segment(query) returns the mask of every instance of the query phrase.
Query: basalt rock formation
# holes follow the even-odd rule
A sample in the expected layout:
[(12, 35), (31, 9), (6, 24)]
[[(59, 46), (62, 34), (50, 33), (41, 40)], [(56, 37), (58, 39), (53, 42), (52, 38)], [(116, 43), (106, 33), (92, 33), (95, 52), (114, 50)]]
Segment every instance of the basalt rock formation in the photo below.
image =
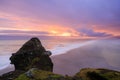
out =
[(27, 42), (15, 53), (14, 52), (10, 58), (11, 62), (11, 64), (14, 64), (15, 68), (15, 70), (22, 70), (26, 71), (32, 68), (37, 68), (43, 70), (49, 71), (53, 71), (53, 64), (49, 56), (51, 55), (51, 52), (50, 51), (46, 51), (44, 47), (42, 45), (39, 39), (37, 38), (33, 38), (31, 39)]

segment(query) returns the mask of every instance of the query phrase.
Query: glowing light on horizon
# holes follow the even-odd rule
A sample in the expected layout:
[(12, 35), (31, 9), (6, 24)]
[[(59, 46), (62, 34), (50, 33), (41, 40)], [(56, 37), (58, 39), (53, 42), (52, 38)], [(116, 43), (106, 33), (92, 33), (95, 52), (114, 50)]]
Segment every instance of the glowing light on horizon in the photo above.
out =
[(71, 36), (71, 33), (66, 33), (68, 32), (61, 34), (61, 36)]
[(71, 36), (71, 33), (65, 32), (52, 31), (51, 31), (50, 35), (53, 36)]

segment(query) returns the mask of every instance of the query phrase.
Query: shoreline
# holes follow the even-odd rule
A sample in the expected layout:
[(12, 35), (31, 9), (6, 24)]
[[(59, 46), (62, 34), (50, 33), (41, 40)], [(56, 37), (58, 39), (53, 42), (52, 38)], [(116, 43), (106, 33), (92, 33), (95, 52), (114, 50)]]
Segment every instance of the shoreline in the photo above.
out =
[(75, 43), (70, 44), (70, 43), (63, 47), (56, 47), (50, 50), (51, 51), (53, 55), (50, 56), (55, 56), (63, 54), (65, 54), (69, 51), (73, 50), (77, 48), (79, 48), (86, 45), (90, 44), (95, 42), (97, 40), (92, 40), (88, 41), (82, 42), (77, 43), (79, 42)]
[(14, 71), (14, 66), (9, 64), (9, 65), (2, 69), (0, 69), (0, 75), (2, 75), (11, 71)]

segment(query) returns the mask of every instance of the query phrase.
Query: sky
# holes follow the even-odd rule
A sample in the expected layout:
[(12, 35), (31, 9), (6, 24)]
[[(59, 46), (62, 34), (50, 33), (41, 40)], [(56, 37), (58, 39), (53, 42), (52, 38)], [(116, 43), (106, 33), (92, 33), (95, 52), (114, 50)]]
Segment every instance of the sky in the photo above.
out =
[(4, 36), (5, 35), (9, 36), (13, 35), (20, 36), (65, 36), (78, 37), (85, 38), (92, 37), (90, 38), (99, 37), (119, 36), (120, 36), (120, 0), (0, 0), (0, 36)]

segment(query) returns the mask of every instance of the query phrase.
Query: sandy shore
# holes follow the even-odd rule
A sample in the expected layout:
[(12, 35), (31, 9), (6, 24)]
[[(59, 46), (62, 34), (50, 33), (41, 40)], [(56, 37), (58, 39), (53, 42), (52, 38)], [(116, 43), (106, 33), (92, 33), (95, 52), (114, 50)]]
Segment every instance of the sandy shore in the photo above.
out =
[(2, 75), (3, 74), (14, 70), (14, 66), (13, 65), (9, 65), (9, 66), (5, 68), (0, 70), (0, 75)]
[[(69, 51), (64, 54), (52, 56), (51, 57), (54, 64), (54, 72), (60, 74), (67, 75), (65, 74), (69, 75), (73, 75), (77, 72), (82, 68), (89, 68), (87, 67), (96, 68), (104, 68), (118, 70), (120, 71), (120, 66), (119, 62), (120, 58), (119, 60), (120, 54), (119, 55), (120, 51), (120, 48), (119, 50), (120, 44), (117, 44), (109, 42), (108, 41), (103, 43), (104, 42), (98, 41), (87, 45), (85, 45), (80, 47)], [(13, 70), (13, 67), (9, 67), (3, 70), (0, 70), (0, 76), (3, 73), (5, 73), (11, 70)]]
[(65, 75), (67, 74), (69, 75), (73, 75), (77, 72), (82, 68), (89, 68), (87, 67), (96, 68), (104, 68), (118, 70), (120, 71), (120, 66), (119, 62), (120, 58), (119, 60), (120, 54), (119, 55), (120, 51), (120, 50), (117, 45), (117, 48), (116, 45), (117, 44), (110, 46), (112, 43), (109, 44), (109, 42), (102, 43), (100, 42), (94, 42), (94, 43), (86, 45), (76, 49), (71, 50), (64, 54), (53, 56), (51, 57), (53, 61), (54, 65), (54, 72), (57, 73)]

